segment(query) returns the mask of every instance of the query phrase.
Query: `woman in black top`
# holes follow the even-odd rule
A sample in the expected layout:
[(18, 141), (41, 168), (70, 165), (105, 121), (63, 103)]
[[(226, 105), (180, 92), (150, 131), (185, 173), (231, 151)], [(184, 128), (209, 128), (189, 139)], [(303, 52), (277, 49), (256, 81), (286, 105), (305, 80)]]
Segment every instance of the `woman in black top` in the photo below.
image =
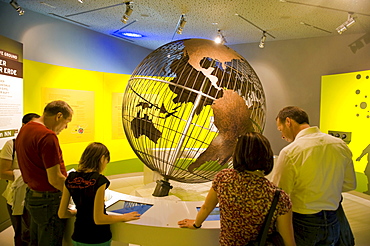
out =
[[(69, 218), (76, 215), (74, 230), (72, 237), (73, 245), (96, 245), (103, 246), (110, 245), (112, 236), (109, 224), (139, 219), (141, 214), (134, 212), (118, 215), (107, 215), (104, 203), (105, 189), (109, 187), (110, 182), (102, 173), (110, 159), (110, 153), (106, 146), (101, 143), (93, 142), (84, 150), (78, 168), (77, 172), (71, 172), (66, 179), (58, 214), (60, 218)], [(68, 210), (69, 201), (71, 196), (76, 206), (76, 210)]]

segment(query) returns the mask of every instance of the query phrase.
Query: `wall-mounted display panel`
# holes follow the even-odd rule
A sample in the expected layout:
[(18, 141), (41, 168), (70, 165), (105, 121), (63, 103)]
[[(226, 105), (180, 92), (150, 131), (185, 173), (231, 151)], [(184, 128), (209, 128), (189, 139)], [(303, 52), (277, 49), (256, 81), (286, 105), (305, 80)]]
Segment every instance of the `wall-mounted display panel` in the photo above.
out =
[(6, 141), (16, 136), (21, 126), (21, 122), (23, 115), (23, 44), (0, 35), (0, 149), (2, 148)]
[(61, 144), (70, 143), (83, 142), (94, 141), (95, 125), (94, 91), (72, 90), (67, 89), (49, 88), (43, 88), (43, 108), (50, 102), (56, 100), (62, 100), (68, 103), (72, 108), (74, 112), (73, 114), (72, 121), (68, 124), (68, 128), (64, 130), (60, 133), (58, 137)]
[(121, 110), (122, 102), (119, 95), (123, 93), (130, 75), (99, 72), (59, 66), (32, 61), (28, 60), (24, 60), (24, 110), (26, 113), (33, 112), (40, 114), (47, 103), (53, 100), (65, 100), (70, 104), (74, 111), (73, 119), (66, 130), (62, 131), (59, 137), (63, 154), (63, 158), (68, 169), (71, 166), (76, 167), (80, 159), (82, 153), (88, 144), (93, 141), (102, 142), (107, 146), (111, 154), (111, 162), (105, 171), (110, 175), (141, 171), (143, 165), (132, 150), (126, 138), (122, 138), (123, 132)]
[(324, 132), (343, 139), (347, 143), (353, 154), (353, 160), (355, 168), (357, 180), (357, 190), (370, 195), (370, 104), (370, 70), (364, 71), (341, 74), (322, 76), (321, 92), (320, 125), (320, 129)]
[(123, 93), (119, 93), (113, 92), (112, 95), (112, 139), (122, 139), (126, 138), (122, 124), (122, 107)]

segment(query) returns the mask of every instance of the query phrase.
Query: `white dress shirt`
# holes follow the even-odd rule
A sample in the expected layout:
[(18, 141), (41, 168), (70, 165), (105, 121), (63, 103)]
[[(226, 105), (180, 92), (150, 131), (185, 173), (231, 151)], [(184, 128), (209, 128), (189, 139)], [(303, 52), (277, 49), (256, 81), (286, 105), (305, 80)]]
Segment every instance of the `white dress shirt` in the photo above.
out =
[(352, 157), (352, 153), (346, 144), (340, 139), (321, 132), (317, 127), (309, 127), (299, 132), (293, 142), (281, 150), (272, 177), (272, 181), (290, 195), (293, 204), (292, 211), (302, 214), (311, 214), (319, 212), (322, 210), (336, 210), (340, 203), (342, 191), (349, 191), (356, 188), (356, 179)]

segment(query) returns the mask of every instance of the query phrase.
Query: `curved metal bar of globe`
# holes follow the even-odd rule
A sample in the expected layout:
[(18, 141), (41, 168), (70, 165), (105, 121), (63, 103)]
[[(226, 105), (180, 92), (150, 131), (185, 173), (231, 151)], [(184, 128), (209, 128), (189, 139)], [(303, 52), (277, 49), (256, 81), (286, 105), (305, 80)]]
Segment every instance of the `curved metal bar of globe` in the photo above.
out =
[(250, 119), (250, 111), (244, 100), (237, 92), (230, 90), (225, 90), (222, 98), (217, 99), (211, 107), (212, 107), (214, 114), (214, 123), (219, 131), (219, 133), (212, 141), (206, 150), (200, 155), (196, 161), (189, 165), (188, 170), (189, 172), (193, 172), (195, 168), (197, 168), (209, 161), (213, 161), (220, 160), (219, 164), (222, 165), (226, 164), (232, 155), (238, 136), (245, 134), (245, 133), (254, 131), (253, 125)]
[[(202, 93), (198, 93), (196, 100), (195, 100), (193, 108), (187, 121), (182, 135), (178, 144), (175, 151), (175, 156), (174, 160), (175, 160), (179, 157), (181, 149), (183, 148), (183, 145), (186, 138), (186, 134), (189, 130), (191, 125), (192, 120), (196, 113), (196, 111), (201, 102), (202, 97)], [(174, 166), (170, 166), (170, 168), (166, 170), (165, 174), (168, 175), (169, 175), (173, 172), (174, 168)], [(204, 83), (200, 89), (201, 92), (202, 90), (204, 85)]]

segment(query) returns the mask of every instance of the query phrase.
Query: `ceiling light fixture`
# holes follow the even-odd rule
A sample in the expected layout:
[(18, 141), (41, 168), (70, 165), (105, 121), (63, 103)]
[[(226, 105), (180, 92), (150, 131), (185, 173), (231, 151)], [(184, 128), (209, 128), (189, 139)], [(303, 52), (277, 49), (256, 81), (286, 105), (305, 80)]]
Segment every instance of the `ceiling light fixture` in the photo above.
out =
[(226, 40), (220, 29), (217, 29), (217, 36), (214, 41), (216, 42), (214, 43), (221, 44), (225, 44), (226, 42)]
[(20, 16), (24, 14), (25, 11), (21, 8), (15, 0), (11, 0), (10, 3), (11, 6), (17, 11)]
[(186, 19), (186, 15), (185, 14), (181, 14), (181, 15), (178, 22), (175, 30), (173, 34), (172, 39), (173, 40), (177, 32), (177, 34), (182, 34), (182, 33), (187, 21)]
[(132, 14), (133, 10), (133, 2), (125, 2), (126, 8), (125, 12), (122, 18), (121, 17), (121, 21), (124, 23), (127, 23), (128, 20), (130, 15)]
[(79, 1), (77, 2), (84, 3), (84, 1), (82, 0), (77, 0)]
[(263, 35), (262, 36), (259, 44), (259, 48), (262, 48), (260, 49), (264, 48), (266, 37), (266, 31), (263, 31)]
[(355, 23), (355, 20), (353, 16), (351, 15), (354, 14), (349, 12), (348, 15), (348, 17), (346, 21), (342, 24), (336, 28), (337, 32), (340, 34), (341, 34), (345, 31), (352, 25)]
[(177, 30), (176, 33), (178, 34), (182, 34), (182, 33), (187, 21), (186, 22), (186, 18), (185, 14), (182, 14), (180, 17), (180, 18), (179, 22), (177, 26)]
[(264, 48), (265, 41), (266, 39), (266, 35), (268, 35), (273, 38), (275, 39), (275, 37), (255, 24), (250, 21), (244, 17), (240, 15), (238, 13), (234, 14), (244, 20), (250, 24), (263, 32), (263, 34), (261, 38), (259, 46), (260, 48)]

